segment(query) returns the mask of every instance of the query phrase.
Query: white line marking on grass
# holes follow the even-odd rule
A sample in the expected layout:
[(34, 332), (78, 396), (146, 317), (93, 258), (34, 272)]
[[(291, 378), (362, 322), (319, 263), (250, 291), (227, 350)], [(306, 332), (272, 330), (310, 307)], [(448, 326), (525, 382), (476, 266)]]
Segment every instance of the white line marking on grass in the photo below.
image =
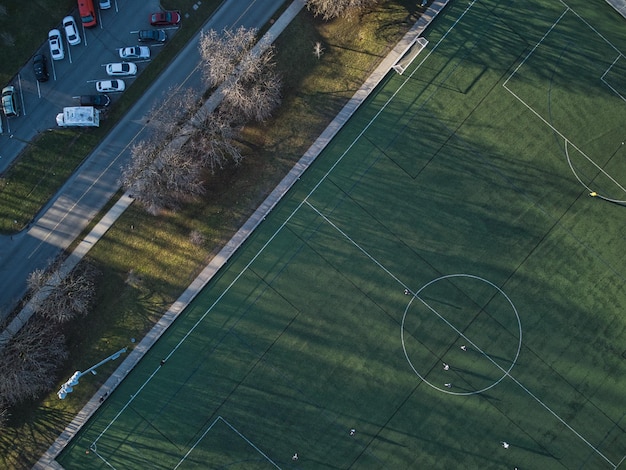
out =
[[(558, 415), (539, 398), (508, 372), (512, 369), (506, 370), (503, 368), (483, 351), (445, 318), (441, 316), (438, 312), (427, 304), (423, 299), (419, 298), (419, 300), (442, 320), (452, 329), (470, 344), (479, 351), (502, 372), (517, 384), (523, 390), (552, 415), (607, 462), (615, 468), (615, 464)], [(361, 247), (344, 232), (307, 201), (306, 204), (310, 207), (324, 219), (330, 225), (342, 235), (359, 250), (371, 260), (393, 279), (397, 281), (402, 287), (407, 288), (401, 281), (363, 248)], [(520, 324), (520, 345), (521, 343), (521, 322)]]
[[(551, 26), (522, 61), (509, 76), (502, 85), (504, 88), (537, 117), (550, 129), (564, 140), (566, 156), (569, 165), (577, 180), (588, 190), (590, 190), (588, 186), (582, 182), (574, 170), (572, 166), (568, 151), (566, 146), (570, 145), (582, 155), (585, 159), (619, 188), (626, 193), (626, 188), (619, 183), (592, 159), (572, 142), (561, 132), (543, 117), (511, 89), (507, 85), (510, 80), (525, 63), (528, 59), (567, 13), (571, 11), (574, 14), (586, 25), (601, 38), (621, 56), (621, 52), (609, 41), (587, 22), (577, 13), (561, 0), (566, 9), (556, 21)], [(624, 100), (624, 98), (607, 83), (603, 78), (611, 67), (619, 60), (619, 56), (600, 79)]]
[(605, 81), (605, 77), (610, 71), (617, 62), (622, 56), (621, 54), (617, 56), (617, 57), (612, 64), (611, 64), (600, 78), (600, 80), (625, 102), (626, 102), (626, 98), (621, 94), (606, 80)]
[(114, 417), (111, 421), (98, 436), (93, 442), (91, 446), (95, 446), (100, 439), (114, 423), (118, 418), (130, 405), (139, 394), (142, 390), (156, 374), (161, 367), (157, 367), (153, 372), (137, 391), (135, 394), (131, 395), (131, 397), (118, 413)]
[[(486, 391), (494, 387), (502, 381), (512, 369), (515, 365), (521, 351), (522, 343), (522, 327), (520, 318), (517, 310), (512, 301), (502, 289), (490, 281), (479, 276), (462, 273), (445, 275), (432, 280), (420, 288), (411, 299), (406, 308), (403, 317), (401, 325), (401, 341), (405, 357), (412, 369), (419, 378), (433, 388), (441, 392), (453, 395), (464, 396), (478, 394)], [(428, 381), (417, 371), (409, 357), (406, 347), (404, 337), (404, 327), (407, 314), (413, 299), (417, 298), (421, 302), (438, 317), (442, 320), (470, 345), (487, 357), (485, 352), (475, 344), (466, 336), (420, 297), (420, 293), (429, 286), (439, 281), (454, 278), (463, 278), (463, 277), (482, 281), (496, 289), (507, 301), (511, 307), (517, 320), (519, 338), (516, 352), (510, 366), (502, 377), (487, 387), (469, 392), (456, 392), (442, 389), (432, 384)]]
[(194, 444), (183, 457), (174, 468), (173, 470), (179, 469), (179, 467), (203, 439), (206, 435), (214, 426), (218, 421), (222, 421), (225, 424), (240, 437), (258, 453), (261, 455), (276, 468), (280, 469), (281, 467), (278, 465), (268, 456), (255, 445), (233, 426), (225, 419), (219, 415), (197, 440)]
[(95, 441), (90, 447), (90, 450), (96, 454), (98, 458), (99, 458), (109, 467), (115, 470), (116, 470), (116, 467), (115, 467), (110, 463), (102, 456), (98, 453), (96, 443), (95, 445)]
[(419, 298), (421, 302), (458, 334), (462, 337), (475, 348), (494, 365), (499, 369), (539, 404), (587, 445), (608, 463), (615, 468), (615, 464), (610, 460), (598, 449), (593, 445), (557, 414), (538, 397), (527, 388), (519, 381), (509, 373), (512, 367), (507, 370), (503, 368), (487, 354), (479, 348), (468, 338), (464, 335), (434, 309), (429, 305), (423, 299)]
[(508, 82), (518, 71), (525, 63), (528, 59), (541, 44), (556, 26), (569, 10), (568, 6), (565, 11), (561, 15), (552, 25), (544, 35), (535, 45), (518, 66), (514, 70), (505, 81), (503, 84), (503, 87), (508, 90), (506, 86)]
[(621, 54), (621, 51), (610, 41), (605, 37), (588, 22), (585, 19), (566, 3), (562, 0), (559, 1), (582, 21), (582, 22), (602, 39), (612, 48), (617, 52)]
[(208, 432), (212, 429), (215, 424), (220, 418), (219, 415), (204, 432), (197, 440), (184, 456), (182, 457), (178, 463), (174, 468), (174, 470), (176, 470), (189, 455), (203, 439)]
[[(551, 124), (514, 92), (504, 85), (502, 86), (508, 91), (529, 110), (536, 116), (548, 127), (556, 134), (563, 139), (565, 143), (566, 157), (569, 162), (569, 155), (567, 149), (567, 145), (571, 146), (581, 154), (586, 160), (611, 181), (621, 190), (626, 193), (626, 188), (619, 183), (592, 159), (572, 142), (561, 132)], [(585, 188), (589, 189), (585, 184), (581, 182)]]
[(280, 467), (274, 462), (263, 452), (235, 428), (227, 421), (223, 418), (220, 417), (224, 423), (228, 426), (243, 439), (259, 453), (271, 463), (271, 464), (280, 469)]

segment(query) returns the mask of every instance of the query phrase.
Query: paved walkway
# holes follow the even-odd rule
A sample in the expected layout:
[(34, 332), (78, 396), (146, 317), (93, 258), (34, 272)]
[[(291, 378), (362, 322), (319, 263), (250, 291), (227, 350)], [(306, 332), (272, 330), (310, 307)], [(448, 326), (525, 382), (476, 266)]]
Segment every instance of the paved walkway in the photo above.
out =
[[(54, 460), (66, 445), (97, 410), (102, 396), (108, 396), (135, 366), (178, 316), (205, 286), (270, 212), (339, 131), (352, 115), (427, 27), (449, 0), (436, 0), (411, 29), (398, 43), (307, 151), (238, 231), (166, 312), (152, 329), (132, 351), (118, 368), (78, 414), (33, 468), (38, 470), (63, 468)], [(303, 8), (306, 0), (295, 0), (292, 4), (274, 24), (266, 34), (272, 42)], [(129, 204), (123, 196), (118, 204)], [(109, 227), (97, 229), (103, 234)], [(112, 224), (115, 219), (104, 217)], [(115, 211), (117, 204), (110, 211)]]

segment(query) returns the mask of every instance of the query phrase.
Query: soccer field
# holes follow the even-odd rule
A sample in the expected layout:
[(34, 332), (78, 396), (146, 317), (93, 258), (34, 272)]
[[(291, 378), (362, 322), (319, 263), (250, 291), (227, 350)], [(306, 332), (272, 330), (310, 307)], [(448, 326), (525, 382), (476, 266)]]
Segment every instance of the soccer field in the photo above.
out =
[(271, 214), (120, 385), (56, 460), (67, 469), (269, 469), (274, 468), (347, 469), (626, 469), (626, 216), (626, 21), (603, 1), (452, 1), (424, 34), (429, 43), (401, 76), (392, 71)]

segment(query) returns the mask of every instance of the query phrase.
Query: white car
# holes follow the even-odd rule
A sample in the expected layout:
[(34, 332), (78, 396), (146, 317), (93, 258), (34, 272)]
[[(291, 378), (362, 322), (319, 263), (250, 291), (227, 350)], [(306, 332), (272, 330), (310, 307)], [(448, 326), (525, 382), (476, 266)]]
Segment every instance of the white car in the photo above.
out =
[(111, 80), (104, 80), (96, 82), (96, 89), (99, 93), (114, 92), (121, 92), (125, 90), (125, 84), (123, 80), (119, 79), (113, 79)]
[(105, 66), (106, 72), (109, 76), (124, 76), (135, 75), (137, 72), (137, 67), (134, 63), (124, 62), (119, 63), (110, 63)]
[(125, 59), (146, 59), (150, 57), (150, 51), (149, 47), (145, 46), (132, 46), (130, 47), (126, 47), (119, 50), (119, 54), (120, 58)]
[(99, 0), (99, 6), (102, 10), (111, 8), (111, 1), (109, 0)]
[(53, 60), (60, 60), (64, 59), (64, 49), (60, 31), (58, 29), (54, 29), (49, 32), (48, 37), (49, 44), (51, 55)]
[(75, 20), (73, 16), (68, 16), (63, 19), (63, 25), (68, 42), (71, 45), (77, 45), (81, 43), (81, 37), (79, 33), (78, 34), (78, 29)]

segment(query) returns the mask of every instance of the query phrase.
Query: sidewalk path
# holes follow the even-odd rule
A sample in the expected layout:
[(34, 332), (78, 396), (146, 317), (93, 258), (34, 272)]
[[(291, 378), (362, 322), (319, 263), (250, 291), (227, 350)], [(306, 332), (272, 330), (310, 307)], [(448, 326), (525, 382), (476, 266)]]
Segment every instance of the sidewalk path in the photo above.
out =
[[(411, 45), (446, 4), (449, 0), (436, 0), (380, 64), (335, 118), (267, 198), (161, 318), (152, 329), (133, 350), (100, 389), (83, 408), (69, 425), (33, 468), (36, 470), (63, 469), (54, 459), (99, 407), (101, 396), (108, 396), (136, 365), (150, 348), (167, 329), (177, 317), (205, 286), (270, 212), (343, 126)], [(305, 0), (295, 0), (266, 34), (272, 42), (303, 8)]]

